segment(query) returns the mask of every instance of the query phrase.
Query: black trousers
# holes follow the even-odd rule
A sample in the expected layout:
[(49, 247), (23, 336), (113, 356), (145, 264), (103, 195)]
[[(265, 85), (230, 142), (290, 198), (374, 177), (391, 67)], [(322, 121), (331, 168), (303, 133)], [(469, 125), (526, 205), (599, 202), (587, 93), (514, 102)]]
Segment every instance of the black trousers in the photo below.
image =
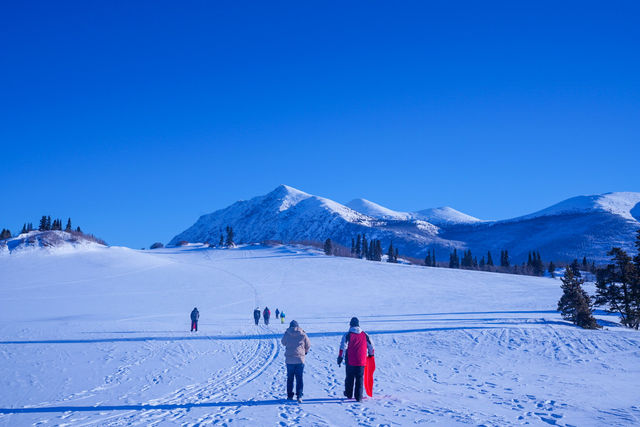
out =
[(303, 376), (304, 364), (300, 363), (301, 364), (287, 364), (287, 397), (292, 398), (294, 394), (293, 389), (294, 377), (296, 384), (296, 394), (299, 399), (303, 396)]
[[(345, 395), (348, 399), (354, 397), (358, 400), (361, 400), (363, 395), (364, 366), (354, 366), (346, 365)], [(354, 381), (355, 383), (355, 391), (354, 388)]]

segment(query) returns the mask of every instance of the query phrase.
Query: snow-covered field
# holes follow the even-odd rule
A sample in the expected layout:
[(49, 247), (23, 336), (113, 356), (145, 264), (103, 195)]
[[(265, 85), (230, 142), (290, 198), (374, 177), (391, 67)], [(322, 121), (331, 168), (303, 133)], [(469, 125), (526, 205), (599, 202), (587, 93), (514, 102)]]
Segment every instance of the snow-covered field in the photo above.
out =
[[(381, 263), (324, 256), (308, 249), (289, 247), (268, 248), (254, 247), (220, 250), (191, 246), (143, 252), (117, 247), (47, 253), (43, 250), (0, 256), (0, 424), (9, 426), (34, 425), (296, 425), (368, 426), (428, 424), (513, 425), (631, 425), (640, 423), (640, 334), (614, 325), (615, 317), (598, 316), (607, 329), (587, 332), (563, 322), (554, 310), (560, 294), (559, 280)], [(354, 314), (375, 342), (377, 367), (374, 397), (360, 404), (342, 399), (343, 369), (336, 365), (338, 343)], [(253, 326), (252, 311), (257, 306), (283, 310), (309, 333), (312, 346), (305, 369), (305, 400), (302, 405), (284, 402), (285, 366), (279, 339), (286, 325)], [(195, 305), (200, 309), (200, 332), (189, 333), (189, 313)]]

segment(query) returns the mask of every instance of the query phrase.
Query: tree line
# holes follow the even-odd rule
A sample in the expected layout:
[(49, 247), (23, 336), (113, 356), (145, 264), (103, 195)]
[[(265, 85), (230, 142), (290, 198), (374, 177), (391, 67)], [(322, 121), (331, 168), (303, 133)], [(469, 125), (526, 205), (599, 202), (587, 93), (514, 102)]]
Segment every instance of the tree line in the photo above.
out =
[[(63, 231), (62, 222), (62, 219), (54, 219), (49, 215), (43, 215), (39, 222), (38, 231), (62, 231), (70, 232), (75, 231), (81, 233), (83, 232), (79, 226), (73, 231), (71, 219), (69, 217)], [(29, 222), (24, 224), (19, 234), (24, 234), (35, 230), (33, 223)], [(0, 240), (4, 240), (13, 237), (11, 230), (3, 228), (0, 234)]]

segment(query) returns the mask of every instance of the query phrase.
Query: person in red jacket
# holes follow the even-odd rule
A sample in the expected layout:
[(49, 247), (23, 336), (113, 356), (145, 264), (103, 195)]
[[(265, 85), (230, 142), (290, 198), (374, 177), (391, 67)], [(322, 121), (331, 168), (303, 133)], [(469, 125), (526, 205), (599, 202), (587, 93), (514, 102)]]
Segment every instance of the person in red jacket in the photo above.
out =
[(368, 335), (360, 329), (358, 319), (354, 316), (350, 322), (350, 329), (342, 338), (337, 362), (339, 367), (344, 359), (346, 367), (346, 374), (344, 395), (349, 399), (353, 397), (359, 402), (362, 400), (363, 393), (364, 371), (366, 363), (366, 358), (374, 355), (374, 347)]

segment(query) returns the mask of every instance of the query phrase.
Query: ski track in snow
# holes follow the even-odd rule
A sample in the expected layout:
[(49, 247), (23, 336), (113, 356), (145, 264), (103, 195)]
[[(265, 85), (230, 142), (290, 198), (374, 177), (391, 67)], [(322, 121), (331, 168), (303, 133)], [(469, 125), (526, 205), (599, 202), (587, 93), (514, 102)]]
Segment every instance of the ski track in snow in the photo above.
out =
[[(383, 426), (432, 424), (501, 426), (520, 425), (636, 425), (640, 423), (640, 405), (625, 403), (624, 398), (639, 392), (637, 362), (640, 358), (640, 334), (620, 328), (610, 331), (587, 332), (559, 323), (556, 315), (526, 307), (475, 310), (465, 307), (445, 313), (415, 305), (403, 312), (385, 305), (390, 300), (383, 298), (371, 316), (360, 317), (376, 346), (378, 366), (374, 396), (360, 404), (343, 398), (344, 367), (337, 368), (335, 361), (340, 334), (332, 331), (345, 329), (349, 314), (338, 315), (320, 310), (299, 318), (292, 303), (282, 305), (288, 319), (297, 318), (310, 333), (312, 347), (305, 366), (305, 394), (303, 404), (285, 401), (286, 369), (279, 339), (286, 325), (245, 326), (237, 339), (225, 339), (215, 335), (191, 335), (193, 342), (180, 335), (131, 342), (57, 343), (28, 344), (24, 336), (4, 335), (0, 341), (17, 342), (13, 344), (0, 343), (0, 361), (4, 367), (16, 362), (14, 351), (33, 357), (35, 368), (0, 385), (6, 400), (10, 388), (36, 393), (57, 383), (65, 392), (48, 394), (36, 404), (0, 404), (0, 425), (71, 425), (75, 426), (168, 425), (234, 425), (331, 426), (336, 425)], [(176, 268), (186, 268), (206, 282), (224, 280), (239, 292), (232, 300), (209, 306), (216, 310), (245, 312), (274, 298), (263, 293), (268, 283), (274, 294), (286, 293), (309, 274), (294, 256), (277, 261), (276, 268), (252, 271), (256, 251), (240, 249), (226, 252), (171, 253), (157, 255)], [(101, 370), (103, 378), (89, 381), (84, 389), (74, 388), (73, 371), (56, 377), (45, 376), (41, 361), (49, 357), (66, 373), (65, 358)], [(395, 283), (405, 267), (363, 262), (357, 264), (382, 283)], [(154, 326), (161, 316), (143, 312), (138, 316), (124, 316), (115, 321), (127, 325), (145, 320)], [(142, 267), (108, 276), (125, 279), (163, 267)], [(326, 261), (336, 262), (336, 269), (351, 261), (319, 257), (321, 283), (325, 283)], [(316, 305), (319, 297), (324, 308), (338, 302), (319, 295), (309, 303)], [(91, 279), (70, 279), (61, 282), (67, 287), (79, 283), (91, 285)], [(33, 409), (34, 413), (11, 412), (11, 407)], [(32, 277), (28, 287), (47, 289)], [(593, 386), (606, 402), (591, 397)], [(450, 280), (451, 271), (441, 271), (443, 280)], [(412, 270), (440, 273), (440, 269)], [(36, 412), (38, 408), (63, 410)]]

